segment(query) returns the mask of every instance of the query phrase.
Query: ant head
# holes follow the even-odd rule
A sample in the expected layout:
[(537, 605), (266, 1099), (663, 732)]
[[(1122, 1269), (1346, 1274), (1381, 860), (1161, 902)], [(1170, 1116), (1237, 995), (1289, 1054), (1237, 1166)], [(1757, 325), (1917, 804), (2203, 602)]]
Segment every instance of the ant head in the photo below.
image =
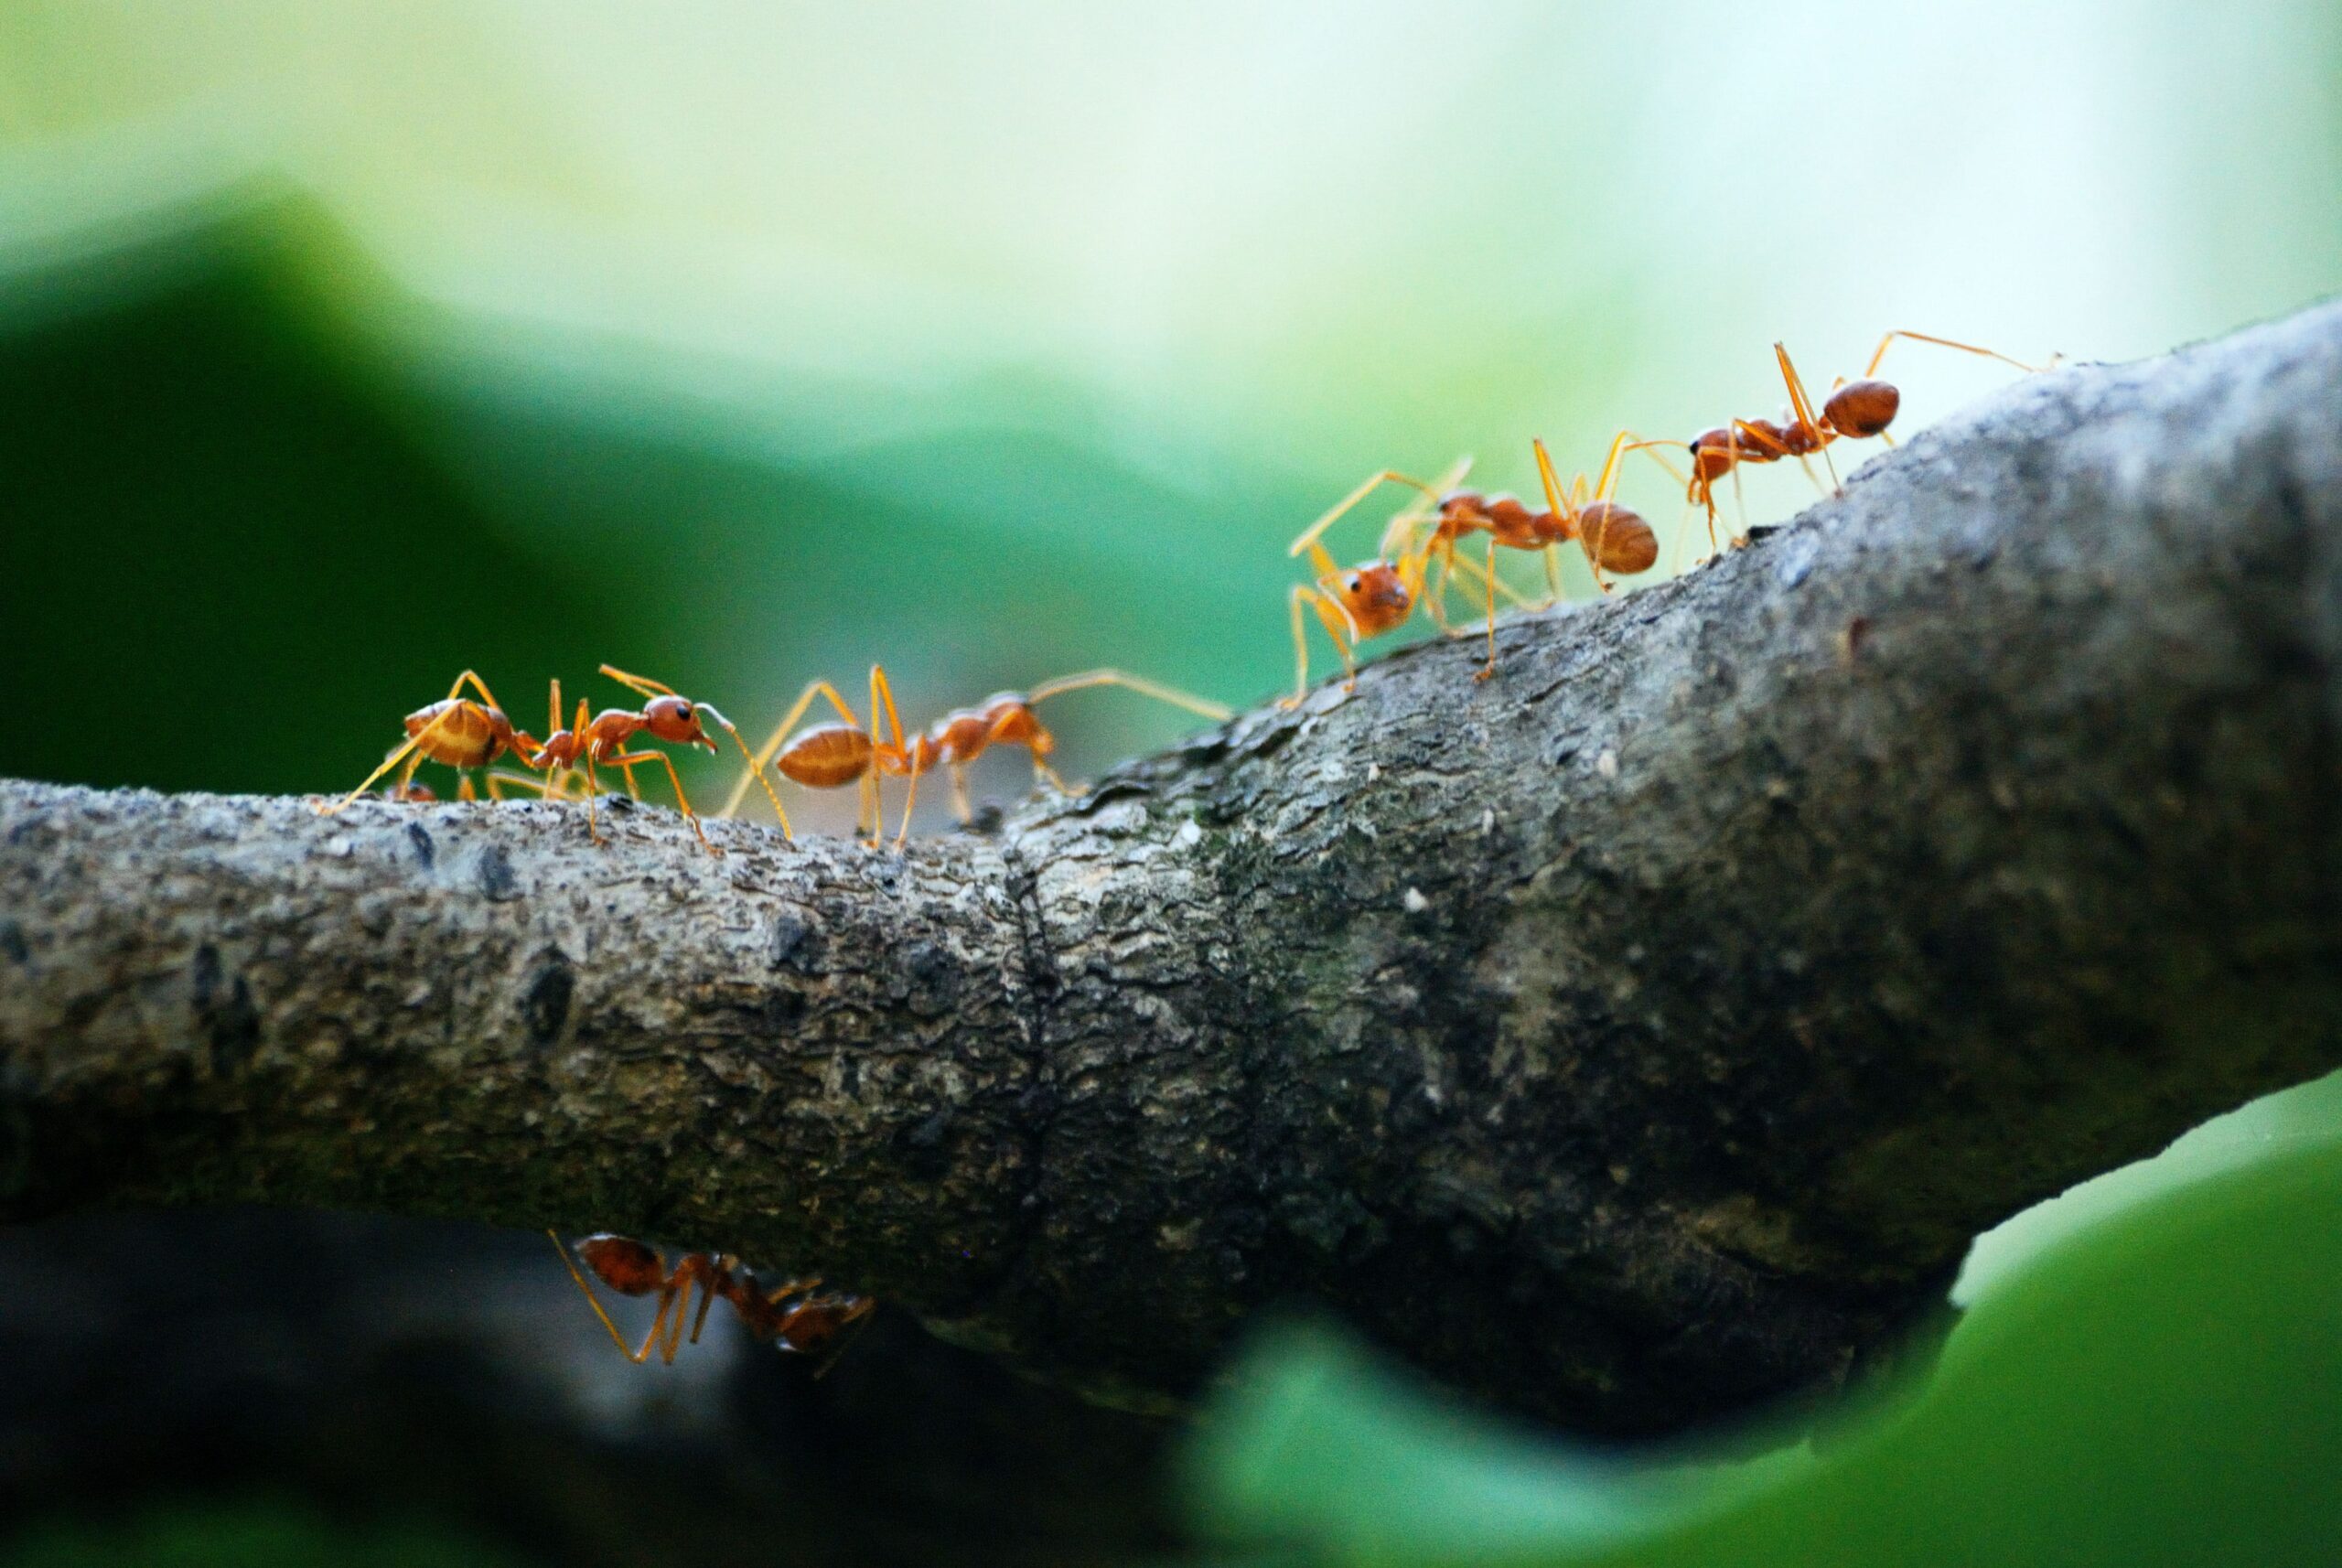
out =
[(1341, 596), (1348, 609), (1362, 623), (1401, 614), (1412, 607), (1413, 596), (1398, 568), (1385, 559), (1356, 565), (1344, 574), (1340, 581)]
[(717, 750), (714, 744), (704, 733), (701, 725), (701, 705), (680, 696), (667, 695), (654, 698), (641, 710), (645, 725), (659, 739), (671, 743), (702, 746), (711, 752)]
[(608, 1287), (625, 1295), (643, 1295), (661, 1289), (667, 1278), (662, 1256), (644, 1242), (609, 1233), (596, 1233), (574, 1244), (578, 1259)]

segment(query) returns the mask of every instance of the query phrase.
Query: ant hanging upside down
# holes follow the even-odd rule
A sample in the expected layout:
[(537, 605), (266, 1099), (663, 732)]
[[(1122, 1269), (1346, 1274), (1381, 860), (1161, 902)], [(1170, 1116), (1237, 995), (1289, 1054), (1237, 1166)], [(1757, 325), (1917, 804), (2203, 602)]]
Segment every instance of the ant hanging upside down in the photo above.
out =
[[(714, 1299), (729, 1301), (754, 1341), (819, 1358), (823, 1372), (843, 1348), (845, 1332), (875, 1311), (875, 1300), (848, 1293), (821, 1292), (819, 1280), (791, 1280), (768, 1287), (733, 1255), (695, 1252), (683, 1255), (671, 1272), (661, 1251), (639, 1240), (605, 1232), (587, 1237), (568, 1249), (550, 1229), (548, 1232), (571, 1275), (616, 1345), (636, 1364), (645, 1363), (655, 1348), (663, 1364), (671, 1364), (685, 1338), (683, 1326), (695, 1285), (702, 1294), (687, 1338), (696, 1345)], [(657, 1313), (641, 1346), (630, 1348), (577, 1267), (579, 1260), (611, 1290), (629, 1297), (659, 1296)]]

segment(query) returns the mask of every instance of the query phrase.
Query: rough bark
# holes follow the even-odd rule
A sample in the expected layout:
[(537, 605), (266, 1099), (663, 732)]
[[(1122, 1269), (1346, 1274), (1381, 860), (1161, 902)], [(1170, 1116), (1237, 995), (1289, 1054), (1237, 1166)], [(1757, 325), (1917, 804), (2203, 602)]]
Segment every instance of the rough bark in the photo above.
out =
[(882, 853), (725, 823), (714, 860), (664, 811), (625, 812), (596, 850), (571, 806), (366, 806), (322, 822), (297, 801), (0, 787), (0, 1214), (240, 1198), (625, 1230), (804, 1266), (907, 1305), (946, 1332), (1102, 1397), (1160, 1409), (1192, 1389), (1246, 1313), (1295, 1294), (1328, 1302), (1447, 1379), (1586, 1430), (1666, 1431), (1842, 1371), (1931, 1305), (1976, 1230), (2249, 1097), (2341, 1066), (2342, 308), (2327, 307), (2161, 360), (2034, 376), (1879, 459), (1778, 535), (1675, 583), (1504, 628), (1500, 677), (1474, 682), (1477, 645), (1431, 644), (1114, 774), (1082, 800), (1028, 805), (1000, 829)]

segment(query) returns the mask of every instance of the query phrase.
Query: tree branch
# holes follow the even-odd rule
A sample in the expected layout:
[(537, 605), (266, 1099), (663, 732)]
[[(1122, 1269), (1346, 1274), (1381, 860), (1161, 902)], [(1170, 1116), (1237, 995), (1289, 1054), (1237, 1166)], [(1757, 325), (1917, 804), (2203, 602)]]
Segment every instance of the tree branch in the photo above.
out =
[(1843, 1370), (1933, 1303), (1975, 1231), (2252, 1095), (2341, 1066), (2342, 308), (2329, 306), (2163, 360), (2035, 376), (1877, 462), (1779, 535), (1678, 582), (1504, 628), (1499, 679), (1471, 681), (1477, 644), (1428, 644), (1165, 756), (1123, 768), (1080, 800), (1027, 806), (994, 838), (941, 837), (901, 855), (719, 823), (714, 860), (666, 812), (615, 813), (608, 848), (588, 846), (576, 808), (365, 805), (328, 822), (291, 800), (0, 787), (0, 1213), (248, 1199), (625, 1230), (802, 1266), (909, 1305), (944, 1331), (1101, 1396), (1159, 1408), (1191, 1389), (1245, 1313), (1294, 1293), (1325, 1299), (1448, 1379), (1587, 1429), (1664, 1431)]

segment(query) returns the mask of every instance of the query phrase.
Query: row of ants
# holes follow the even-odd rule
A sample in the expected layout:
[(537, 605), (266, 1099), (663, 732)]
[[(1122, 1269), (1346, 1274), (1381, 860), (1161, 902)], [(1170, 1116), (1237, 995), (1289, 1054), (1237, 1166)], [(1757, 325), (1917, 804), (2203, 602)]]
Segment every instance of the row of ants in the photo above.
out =
[[(1907, 338), (2038, 370), (1993, 349), (1900, 329), (1884, 335), (1860, 378), (1839, 378), (1817, 407), (1782, 344), (1773, 346), (1789, 403), (1779, 419), (1737, 418), (1681, 442), (1618, 432), (1595, 480), (1581, 472), (1563, 487), (1542, 439), (1531, 443), (1546, 505), (1542, 512), (1512, 495), (1460, 489), (1468, 458), (1434, 485), (1389, 468), (1371, 474), (1294, 540), (1288, 554), (1309, 556), (1316, 580), (1293, 587), (1288, 599), (1297, 671), (1292, 707), (1307, 693), (1309, 660), (1305, 610), (1316, 614), (1355, 684), (1358, 645), (1407, 625), (1419, 605), (1448, 633), (1447, 592), (1459, 575), (1477, 579), (1483, 594), (1488, 650), (1478, 679), (1496, 672), (1497, 596), (1526, 603), (1497, 573), (1499, 549), (1543, 553), (1549, 606), (1561, 596), (1556, 547), (1574, 541), (1582, 546), (1598, 589), (1651, 568), (1660, 556), (1656, 530), (1614, 495), (1626, 455), (1646, 451), (1684, 489), (1686, 510), (1704, 510), (1711, 553), (1716, 553), (1716, 482), (1747, 466), (1820, 456), (1837, 483), (1829, 448), (1840, 440), (1884, 438), (1900, 406), (1899, 390), (1876, 375), (1890, 348)], [(950, 713), (919, 734), (906, 736), (883, 666), (871, 666), (866, 724), (826, 679), (810, 682), (761, 747), (752, 752), (723, 713), (655, 681), (604, 664), (601, 671), (644, 700), (639, 709), (612, 708), (589, 715), (584, 700), (564, 727), (559, 680), (552, 682), (544, 740), (515, 727), (478, 675), (467, 670), (442, 700), (405, 716), (407, 737), (361, 785), (320, 811), (339, 812), (396, 768), (393, 800), (435, 800), (413, 776), (425, 759), (457, 769), (460, 799), (473, 799), (469, 770), (485, 769), (492, 799), (515, 787), (552, 799), (586, 798), (590, 838), (602, 842), (594, 807), (601, 769), (616, 768), (639, 799), (635, 768), (660, 764), (703, 845), (715, 854), (666, 753), (637, 746), (641, 737), (717, 751), (704, 726), (711, 722), (729, 735), (747, 765), (719, 814), (736, 815), (752, 783), (760, 786), (786, 835), (790, 819), (766, 768), (808, 789), (859, 789), (858, 833), (876, 843), (883, 835), (882, 780), (908, 781), (897, 845), (906, 840), (921, 776), (944, 768), (959, 819), (972, 819), (965, 776), (974, 759), (996, 745), (1028, 750), (1038, 783), (1069, 792), (1047, 760), (1057, 743), (1035, 710), (1041, 702), (1072, 691), (1114, 685), (1219, 722), (1232, 716), (1229, 707), (1113, 669), (1088, 671)], [(1421, 499), (1391, 519), (1375, 558), (1343, 569), (1320, 542), (1327, 530), (1387, 482), (1414, 489)], [(1483, 563), (1458, 559), (1457, 544), (1475, 532), (1488, 537)], [(837, 720), (794, 730), (815, 702), (827, 702)], [(492, 765), (509, 753), (531, 772), (495, 771)], [(1682, 449), (1688, 472), (1658, 455), (1664, 446)]]
[[(1780, 419), (1738, 418), (1680, 442), (1617, 433), (1595, 479), (1580, 472), (1564, 487), (1542, 439), (1531, 443), (1546, 508), (1461, 488), (1468, 459), (1432, 484), (1387, 468), (1370, 476), (1292, 542), (1290, 555), (1308, 554), (1316, 579), (1289, 594), (1298, 703), (1308, 691), (1305, 611), (1315, 611), (1355, 683), (1359, 644), (1407, 625), (1419, 605), (1450, 635), (1445, 598), (1459, 576), (1476, 581), (1486, 614), (1488, 650), (1479, 680), (1495, 673), (1498, 596), (1526, 603), (1498, 576), (1498, 549), (1543, 553), (1549, 605), (1561, 596), (1556, 547), (1577, 542), (1599, 589), (1652, 568), (1660, 553), (1656, 530), (1614, 495), (1625, 456), (1648, 452), (1685, 490), (1685, 514), (1705, 511), (1711, 556), (1718, 551), (1716, 483), (1744, 467), (1820, 456), (1837, 484), (1828, 448), (1842, 440), (1888, 437), (1901, 393), (1876, 373), (1895, 342), (1909, 338), (2036, 370), (1986, 348), (1901, 330), (1882, 338), (1862, 377), (1838, 380), (1817, 407), (1782, 345), (1774, 349), (1789, 402)], [(1231, 717), (1229, 708), (1115, 670), (1090, 670), (958, 710), (907, 737), (883, 667), (871, 668), (866, 724), (827, 680), (810, 682), (762, 746), (753, 750), (718, 708), (607, 664), (600, 671), (641, 699), (641, 706), (593, 713), (582, 699), (565, 726), (559, 681), (552, 682), (544, 739), (515, 727), (479, 676), (467, 670), (443, 699), (406, 716), (406, 738), (362, 784), (320, 811), (339, 812), (396, 768), (392, 800), (435, 800), (414, 777), (426, 759), (457, 769), (460, 799), (474, 800), (470, 772), (483, 769), (492, 800), (517, 787), (552, 800), (586, 799), (590, 838), (602, 843), (594, 810), (602, 770), (616, 769), (637, 798), (636, 768), (664, 767), (680, 808), (710, 854), (714, 854), (669, 756), (641, 740), (719, 750), (706, 726), (723, 729), (747, 763), (720, 815), (733, 816), (757, 784), (787, 834), (790, 819), (766, 768), (808, 789), (859, 789), (858, 833), (876, 843), (883, 835), (883, 779), (907, 780), (897, 846), (907, 835), (920, 777), (943, 768), (960, 820), (972, 820), (966, 768), (994, 746), (1026, 749), (1039, 782), (1070, 792), (1047, 761), (1057, 743), (1035, 710), (1046, 700), (1077, 690), (1116, 686), (1217, 721)], [(728, 1301), (752, 1338), (827, 1361), (876, 1304), (858, 1294), (822, 1291), (817, 1279), (767, 1285), (731, 1254), (685, 1253), (671, 1270), (660, 1251), (639, 1240), (600, 1233), (560, 1251), (607, 1333), (631, 1361), (671, 1363), (685, 1337), (696, 1344), (714, 1300)], [(1320, 542), (1328, 529), (1387, 482), (1415, 489), (1420, 498), (1389, 521), (1377, 557), (1344, 570)], [(620, 1295), (658, 1297), (656, 1315), (640, 1346), (628, 1346), (579, 1270), (578, 1263)], [(1475, 533), (1488, 536), (1483, 562), (1458, 557), (1457, 545)], [(826, 702), (837, 718), (797, 730), (815, 702)], [(1658, 455), (1668, 446), (1682, 450), (1686, 469)], [(530, 771), (495, 769), (508, 754)]]
[[(1531, 443), (1547, 509), (1541, 513), (1516, 497), (1460, 489), (1467, 459), (1434, 485), (1389, 468), (1370, 476), (1292, 542), (1289, 555), (1309, 554), (1316, 581), (1291, 590), (1290, 610), (1296, 660), (1296, 689), (1284, 706), (1297, 705), (1308, 690), (1308, 654), (1304, 609), (1314, 610), (1344, 661), (1346, 681), (1355, 684), (1357, 645), (1405, 626), (1422, 603), (1443, 632), (1451, 631), (1445, 610), (1447, 590), (1461, 567), (1483, 587), (1488, 651), (1478, 680), (1495, 673), (1497, 596), (1519, 599), (1496, 574), (1499, 548), (1543, 553), (1550, 606), (1561, 596), (1556, 546), (1574, 541), (1582, 546), (1598, 589), (1610, 592), (1610, 575), (1635, 575), (1654, 566), (1660, 553), (1657, 532), (1640, 514), (1614, 499), (1624, 455), (1646, 451), (1685, 491), (1686, 518), (1695, 507), (1705, 514), (1711, 555), (1717, 552), (1715, 484), (1729, 474), (1737, 489), (1740, 467), (1821, 455), (1835, 489), (1839, 478), (1827, 449), (1840, 440), (1877, 437), (1894, 445), (1886, 432), (1900, 408), (1900, 390), (1876, 375), (1890, 348), (1900, 339), (1925, 342), (1998, 360), (2029, 372), (2041, 370), (1986, 348), (1901, 329), (1884, 335), (1860, 378), (1839, 378), (1818, 407), (1781, 343), (1773, 347), (1789, 402), (1779, 419), (1737, 418), (1681, 442), (1618, 432), (1595, 482), (1581, 472), (1563, 488), (1542, 439)], [(1376, 557), (1344, 570), (1319, 542), (1326, 530), (1388, 482), (1413, 489), (1422, 499), (1390, 521)], [(1456, 544), (1474, 532), (1488, 535), (1485, 563), (1457, 562)], [(1688, 472), (1659, 455), (1668, 446), (1684, 451)], [(1425, 582), (1434, 559), (1441, 572), (1435, 585)]]
[[(906, 736), (883, 666), (870, 669), (870, 721), (866, 725), (826, 679), (811, 682), (761, 747), (751, 752), (736, 727), (713, 704), (686, 698), (661, 682), (605, 664), (600, 671), (646, 700), (639, 709), (610, 708), (588, 717), (588, 704), (581, 698), (571, 724), (563, 728), (561, 682), (550, 683), (548, 736), (542, 741), (513, 725), (482, 678), (467, 669), (445, 698), (405, 716), (406, 740), (347, 796), (317, 809), (328, 816), (344, 810), (395, 768), (400, 778), (386, 792), (393, 800), (422, 802), (437, 797), (413, 777), (425, 759), (457, 769), (460, 800), (475, 800), (469, 771), (487, 768), (486, 786), (492, 800), (517, 787), (549, 800), (574, 799), (582, 784), (591, 840), (602, 843), (593, 802), (600, 791), (600, 769), (618, 769), (631, 796), (639, 797), (634, 768), (657, 763), (665, 768), (681, 811), (710, 854), (722, 854), (707, 838), (668, 754), (653, 749), (631, 749), (640, 737), (718, 751), (705, 726), (712, 723), (730, 736), (747, 765), (719, 815), (736, 815), (752, 783), (761, 786), (785, 834), (793, 836), (787, 811), (765, 768), (809, 789), (860, 789), (859, 832), (875, 843), (883, 833), (881, 784), (887, 777), (908, 780), (897, 844), (907, 837), (919, 778), (940, 768), (946, 771), (956, 812), (963, 823), (973, 819), (965, 774), (975, 759), (995, 746), (1026, 749), (1039, 781), (1071, 793), (1047, 760), (1058, 743), (1036, 712), (1039, 703), (1074, 691), (1118, 686), (1219, 722), (1233, 715), (1229, 708), (1115, 669), (1094, 670), (1047, 682), (1026, 693), (999, 693), (975, 707), (954, 710), (915, 736)], [(798, 723), (816, 700), (825, 700), (840, 717), (797, 732)], [(496, 770), (492, 765), (509, 754), (532, 771)]]

